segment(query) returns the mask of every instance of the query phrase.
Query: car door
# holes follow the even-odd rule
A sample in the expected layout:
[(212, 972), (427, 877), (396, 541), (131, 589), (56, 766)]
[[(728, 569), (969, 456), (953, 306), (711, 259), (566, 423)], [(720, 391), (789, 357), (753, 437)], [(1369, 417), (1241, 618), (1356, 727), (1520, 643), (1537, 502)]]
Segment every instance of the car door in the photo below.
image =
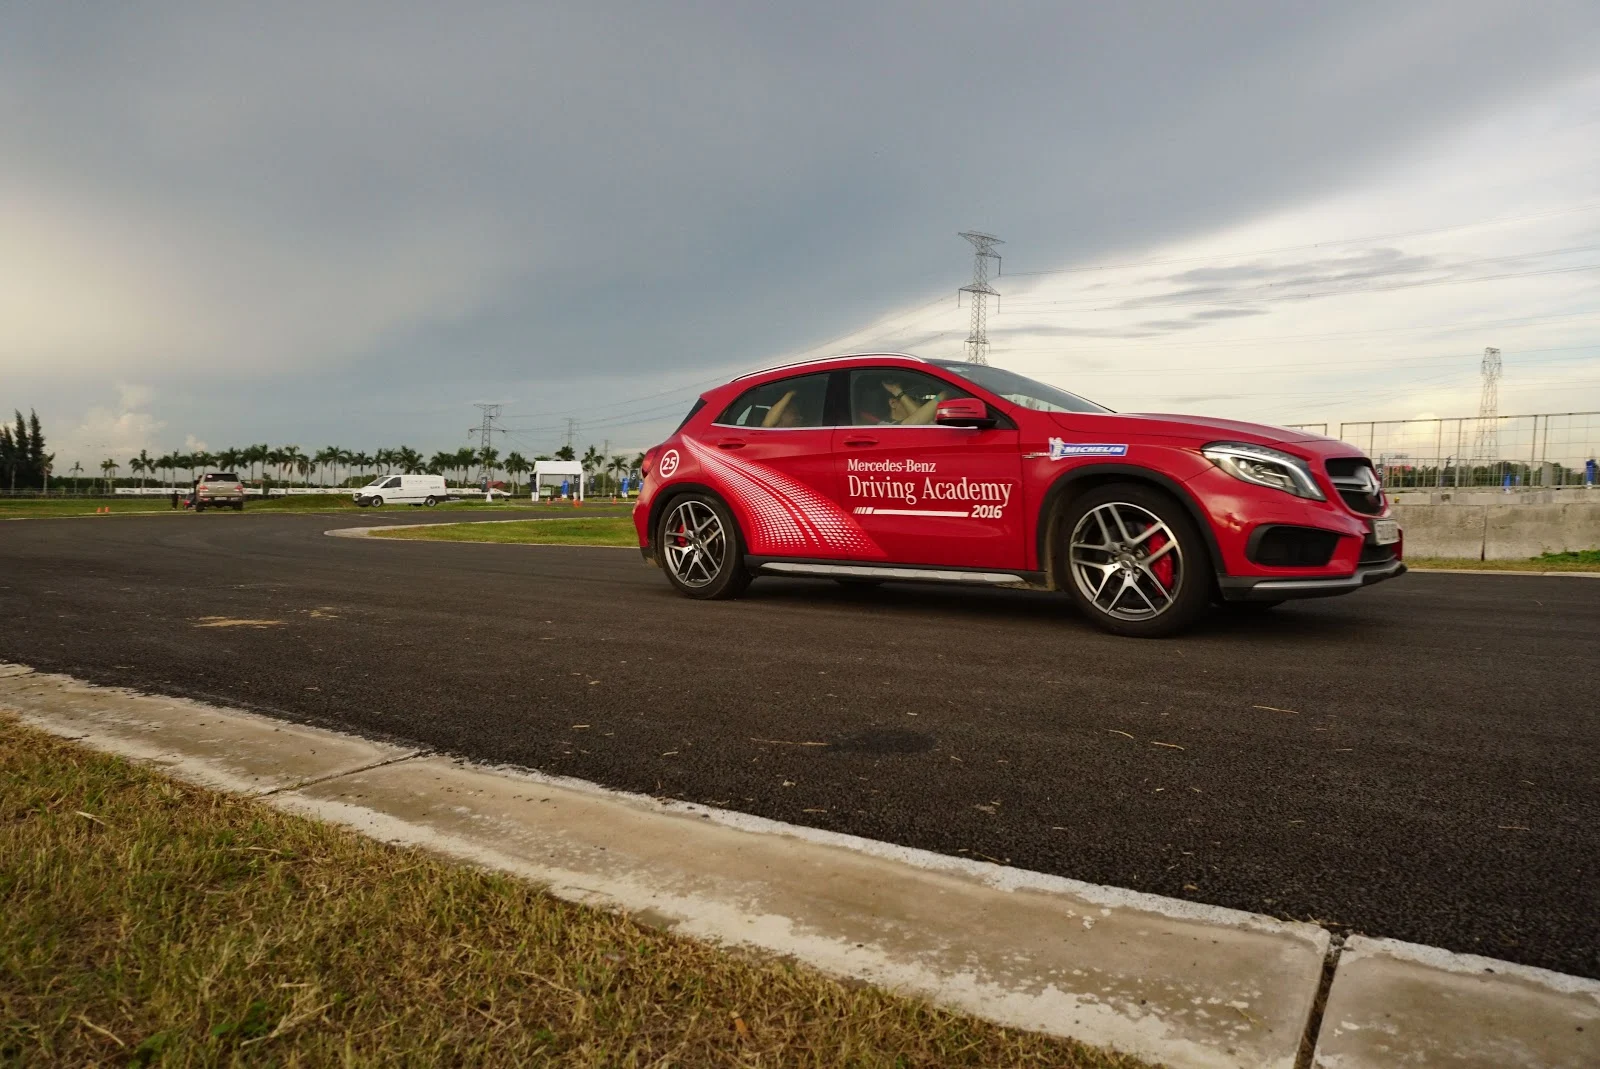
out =
[(834, 450), (842, 503), (891, 562), (954, 567), (1015, 569), (1024, 567), (1023, 524), (1018, 430), (1004, 414), (991, 406), (996, 425), (988, 428), (942, 426), (933, 421), (939, 400), (973, 396), (970, 391), (934, 374), (898, 366), (855, 368), (847, 371), (848, 424), (834, 431)]
[(745, 390), (699, 435), (683, 439), (708, 479), (735, 512), (749, 554), (758, 557), (845, 559), (876, 556), (840, 503), (832, 451), (834, 428), (830, 415), (829, 390), (834, 373), (820, 372), (765, 381)]

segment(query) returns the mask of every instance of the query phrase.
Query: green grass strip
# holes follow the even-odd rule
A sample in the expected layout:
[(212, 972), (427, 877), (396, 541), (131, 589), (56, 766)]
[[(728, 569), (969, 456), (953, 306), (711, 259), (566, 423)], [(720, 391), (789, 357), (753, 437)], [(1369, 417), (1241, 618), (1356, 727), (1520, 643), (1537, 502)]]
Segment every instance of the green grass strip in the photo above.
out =
[(197, 789), (0, 717), (0, 1065), (320, 1066), (862, 1066), (1049, 1066), (1076, 1069), (1134, 1069), (1142, 1063), (1065, 1041), (1014, 1031), (867, 987), (842, 984), (801, 966), (718, 949), (642, 926), (623, 916), (559, 901), (518, 880), (379, 842), (243, 798)]
[(1600, 550), (1584, 550), (1547, 554), (1531, 559), (1497, 560), (1483, 560), (1464, 558), (1406, 557), (1408, 567), (1422, 569), (1437, 568), (1441, 569), (1523, 571), (1533, 572), (1556, 571), (1581, 572), (1600, 572)]
[(639, 545), (631, 518), (627, 516), (573, 517), (569, 514), (558, 519), (517, 521), (489, 523), (433, 524), (373, 532), (373, 537), (431, 541), (616, 546), (632, 547)]

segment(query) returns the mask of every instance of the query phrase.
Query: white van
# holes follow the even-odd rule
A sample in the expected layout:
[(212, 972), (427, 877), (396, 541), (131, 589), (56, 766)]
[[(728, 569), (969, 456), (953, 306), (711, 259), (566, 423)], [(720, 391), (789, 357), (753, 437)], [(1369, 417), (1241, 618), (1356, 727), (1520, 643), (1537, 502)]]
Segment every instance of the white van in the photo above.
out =
[(386, 504), (397, 504), (401, 503), (431, 507), (449, 498), (444, 477), (439, 475), (423, 474), (397, 474), (377, 478), (353, 494), (355, 505), (362, 507), (380, 507)]

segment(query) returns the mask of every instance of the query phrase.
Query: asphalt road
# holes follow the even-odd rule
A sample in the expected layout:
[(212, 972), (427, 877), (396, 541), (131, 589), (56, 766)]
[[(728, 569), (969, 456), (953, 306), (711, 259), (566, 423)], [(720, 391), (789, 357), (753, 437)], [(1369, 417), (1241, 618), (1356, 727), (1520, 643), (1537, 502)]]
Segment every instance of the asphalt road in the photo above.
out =
[[(761, 580), (735, 602), (684, 601), (631, 550), (327, 539), (327, 527), (443, 519), (414, 510), (374, 515), (186, 515), (0, 522), (0, 658), (103, 682), (222, 702), (280, 716), (899, 843), (1600, 977), (1600, 580), (1415, 574), (1344, 598), (1290, 605), (1260, 618), (1220, 617), (1183, 639), (1139, 642), (1095, 632), (1054, 595), (893, 585), (861, 592), (818, 581)], [(235, 620), (273, 621), (265, 626), (202, 626)]]

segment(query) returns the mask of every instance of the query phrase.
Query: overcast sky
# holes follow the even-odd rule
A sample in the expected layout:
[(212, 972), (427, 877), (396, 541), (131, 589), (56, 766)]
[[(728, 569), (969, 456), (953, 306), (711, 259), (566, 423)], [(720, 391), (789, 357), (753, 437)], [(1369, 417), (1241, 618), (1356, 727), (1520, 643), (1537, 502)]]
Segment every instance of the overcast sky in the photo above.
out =
[(1600, 127), (1600, 4), (1578, 2), (1030, 4), (404, 4), (38, 4), (0, 16), (0, 407), (38, 408), (59, 461), (252, 443), (439, 449), (464, 445), (477, 400), (506, 400), (506, 447), (548, 452), (574, 417), (580, 442), (639, 449), (668, 431), (698, 390), (732, 373), (800, 354), (879, 346), (958, 355), (968, 314), (954, 302), (972, 261), (959, 229), (987, 229), (1007, 241), (991, 360), (1130, 410), (1191, 410), (1287, 423), (1475, 412), (1477, 355), (1492, 343), (1506, 352), (1502, 411), (1600, 409)]

